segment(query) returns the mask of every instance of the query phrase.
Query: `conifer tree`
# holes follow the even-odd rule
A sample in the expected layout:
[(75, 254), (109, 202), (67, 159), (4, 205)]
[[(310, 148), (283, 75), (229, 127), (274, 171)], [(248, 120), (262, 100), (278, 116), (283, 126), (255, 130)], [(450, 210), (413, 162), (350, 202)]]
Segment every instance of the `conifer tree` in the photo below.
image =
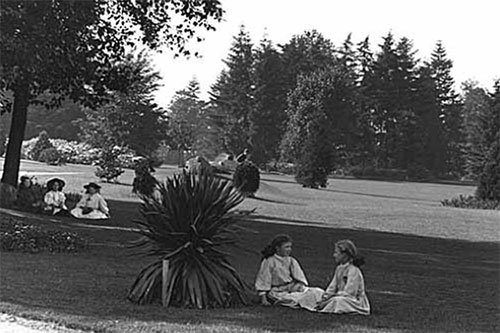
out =
[(272, 159), (279, 160), (279, 147), (286, 125), (286, 115), (284, 107), (286, 104), (286, 94), (284, 80), (284, 69), (280, 54), (269, 40), (264, 38), (256, 52), (254, 68), (254, 77), (255, 87), (254, 91), (255, 103), (249, 114), (250, 130), (249, 135), (252, 148), (252, 161), (256, 164), (261, 167)]
[(461, 104), (459, 96), (454, 89), (454, 80), (451, 74), (453, 66), (452, 60), (448, 58), (446, 50), (441, 41), (438, 41), (431, 55), (431, 60), (424, 65), (430, 69), (430, 74), (434, 82), (437, 94), (436, 97), (439, 108), (439, 117), (443, 134), (443, 139), (446, 145), (445, 161), (446, 165), (446, 172), (455, 177), (460, 177), (463, 173), (463, 166), (464, 162), (462, 157), (461, 148), (463, 144), (462, 126), (463, 118)]
[(254, 106), (253, 86), (254, 87), (252, 70), (254, 61), (253, 46), (249, 35), (245, 30), (244, 26), (241, 26), (240, 31), (234, 39), (229, 55), (225, 62), (227, 69), (222, 72), (217, 81), (211, 88), (210, 94), (211, 116), (222, 140), (222, 149), (235, 154), (239, 153), (244, 149), (249, 146), (250, 136), (250, 130), (249, 115)]
[(200, 90), (198, 80), (192, 79), (186, 88), (176, 92), (169, 107), (168, 124), (168, 137), (171, 145), (177, 149), (182, 151), (186, 150), (197, 151), (197, 143), (201, 138), (203, 124), (202, 111), (204, 103), (200, 100), (199, 96)]

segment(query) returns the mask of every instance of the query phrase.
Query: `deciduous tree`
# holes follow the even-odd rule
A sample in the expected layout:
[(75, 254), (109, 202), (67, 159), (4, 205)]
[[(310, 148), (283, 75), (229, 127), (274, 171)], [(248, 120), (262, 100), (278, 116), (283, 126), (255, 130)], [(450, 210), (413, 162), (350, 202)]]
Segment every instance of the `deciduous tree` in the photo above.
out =
[[(130, 84), (113, 65), (124, 56), (126, 43), (134, 44), (137, 40), (154, 49), (167, 45), (181, 54), (189, 53), (185, 43), (197, 34), (198, 28), (213, 29), (213, 20), (221, 20), (222, 10), (218, 0), (164, 2), (157, 0), (134, 1), (122, 0), (101, 0), (77, 1), (13, 0), (0, 2), (0, 61), (1, 83), (0, 90), (12, 90), (14, 98), (12, 110), (13, 114), (3, 174), (1, 181), (15, 186), (18, 177), (21, 145), (25, 131), (28, 107), (40, 93), (49, 91), (60, 96), (68, 95), (74, 100), (84, 100), (88, 103), (98, 103), (108, 90), (125, 90)], [(57, 104), (57, 99), (47, 104)], [(3, 112), (11, 108), (1, 108)]]

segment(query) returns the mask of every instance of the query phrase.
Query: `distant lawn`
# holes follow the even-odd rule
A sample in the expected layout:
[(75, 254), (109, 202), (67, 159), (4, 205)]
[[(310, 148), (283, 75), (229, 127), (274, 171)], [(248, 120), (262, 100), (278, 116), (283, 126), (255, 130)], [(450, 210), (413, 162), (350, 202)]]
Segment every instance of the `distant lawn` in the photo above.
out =
[[(473, 192), (474, 187), (415, 183), (333, 179), (326, 190), (306, 190), (294, 183), (292, 177), (264, 175), (257, 199), (246, 199), (242, 208), (257, 208), (255, 222), (244, 224), (257, 232), (244, 235), (241, 246), (250, 251), (234, 250), (232, 262), (247, 282), (252, 284), (259, 264), (258, 251), (277, 233), (288, 232), (294, 239), (294, 255), (301, 263), (312, 285), (326, 287), (334, 269), (331, 257), (333, 241), (345, 238), (354, 240), (368, 260), (363, 270), (374, 315), (368, 317), (325, 315), (276, 307), (270, 308), (252, 306), (235, 309), (202, 311), (134, 305), (126, 300), (127, 292), (141, 268), (148, 263), (150, 259), (132, 256), (125, 244), (137, 237), (134, 233), (120, 229), (133, 227), (132, 219), (137, 216), (138, 201), (130, 192), (133, 173), (129, 170), (120, 181), (126, 185), (103, 184), (103, 194), (109, 198), (113, 220), (90, 223), (64, 218), (54, 222), (36, 217), (21, 218), (25, 222), (58, 229), (72, 230), (91, 240), (89, 252), (77, 254), (41, 254), (1, 253), (0, 290), (0, 311), (35, 319), (57, 322), (69, 327), (107, 332), (155, 332), (162, 331), (189, 332), (250, 332), (273, 331), (289, 332), (404, 331), (495, 331), (500, 330), (500, 259), (499, 230), (500, 212), (455, 209), (439, 207), (439, 199)], [(22, 167), (33, 172), (52, 171), (82, 173), (64, 176), (70, 189), (80, 190), (80, 186), (92, 179), (93, 168), (84, 166), (49, 167), (28, 162)], [(158, 178), (176, 172), (175, 167), (158, 169)], [(41, 181), (53, 175), (39, 175)], [(0, 219), (8, 217), (5, 213), (0, 213)]]

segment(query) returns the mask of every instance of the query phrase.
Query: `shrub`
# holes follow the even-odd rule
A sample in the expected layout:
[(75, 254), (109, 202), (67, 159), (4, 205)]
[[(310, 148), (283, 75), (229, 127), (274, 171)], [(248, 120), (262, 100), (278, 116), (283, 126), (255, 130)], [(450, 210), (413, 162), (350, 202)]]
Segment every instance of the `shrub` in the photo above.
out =
[(500, 201), (500, 134), (497, 139), (493, 144), (489, 152), (487, 160), (482, 173), (480, 176), (479, 183), (478, 187), (476, 191), (476, 196), (481, 199), (485, 200)]
[(266, 164), (266, 170), (269, 172), (276, 172), (289, 175), (294, 175), (295, 173), (295, 166), (293, 163), (279, 162), (275, 161), (277, 160), (272, 160)]
[(260, 173), (258, 168), (255, 164), (250, 161), (245, 161), (237, 166), (233, 176), (233, 183), (236, 188), (245, 196), (253, 196), (257, 191), (259, 187), (260, 181)]
[(88, 248), (88, 242), (75, 233), (63, 231), (51, 230), (45, 230), (37, 226), (21, 223), (13, 219), (9, 219), (0, 223), (0, 242), (2, 251), (10, 251), (36, 253), (44, 251), (55, 252), (78, 252)]
[(21, 151), (21, 158), (24, 159), (28, 159), (33, 160), (32, 153), (33, 149), (36, 144), (38, 140), (38, 138), (36, 137), (31, 139), (23, 141)]
[(234, 210), (243, 200), (241, 194), (233, 188), (230, 182), (202, 173), (197, 175), (185, 172), (167, 179), (164, 184), (158, 185), (162, 200), (157, 200), (151, 197), (144, 197), (141, 209), (142, 221), (137, 221), (139, 228), (138, 232), (143, 236), (134, 244), (146, 254), (157, 258), (140, 272), (129, 292), (128, 298), (135, 303), (148, 304), (161, 299), (162, 279), (162, 259), (170, 260), (166, 306), (205, 308), (216, 307), (226, 307), (236, 304), (247, 303), (247, 287), (227, 259), (227, 255), (223, 250), (226, 246), (236, 243), (237, 221), (242, 218), (242, 213)]
[(120, 153), (120, 150), (116, 148), (112, 148), (103, 150), (99, 159), (97, 162), (97, 169), (95, 173), (96, 176), (108, 182), (117, 181), (117, 179), (124, 171), (122, 167), (121, 163), (118, 157)]
[(500, 201), (496, 200), (487, 200), (481, 199), (475, 196), (467, 196), (459, 195), (459, 197), (450, 199), (446, 199), (441, 202), (442, 206), (446, 206), (458, 208), (481, 209), (492, 209), (490, 210), (500, 209)]
[(318, 161), (322, 158), (312, 156), (303, 156), (298, 160), (296, 171), (295, 180), (304, 187), (307, 187), (316, 189), (319, 187), (326, 188), (328, 181), (328, 177), (330, 170), (324, 167), (324, 163)]
[(49, 137), (46, 131), (41, 131), (35, 144), (30, 154), (33, 160), (39, 161), (41, 153), (46, 149), (50, 148), (54, 148), (49, 139)]
[(80, 164), (91, 164), (99, 158), (99, 154), (101, 153), (101, 149), (96, 149), (85, 143), (81, 143), (74, 141), (69, 141), (62, 139), (50, 139), (51, 142), (57, 150), (61, 156), (61, 159), (67, 163)]
[(41, 152), (38, 159), (40, 162), (44, 162), (50, 165), (59, 165), (63, 163), (64, 162), (60, 154), (56, 148), (47, 148)]

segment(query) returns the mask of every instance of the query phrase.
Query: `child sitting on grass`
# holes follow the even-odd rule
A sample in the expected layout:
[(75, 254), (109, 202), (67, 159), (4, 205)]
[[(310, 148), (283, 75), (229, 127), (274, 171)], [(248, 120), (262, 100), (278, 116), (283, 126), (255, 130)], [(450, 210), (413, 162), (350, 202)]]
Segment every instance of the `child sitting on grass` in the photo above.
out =
[(358, 257), (358, 252), (356, 247), (352, 241), (348, 240), (341, 240), (335, 244), (335, 248), (333, 256), (338, 265), (333, 278), (325, 293), (322, 295), (321, 299), (316, 306), (316, 310), (323, 313), (338, 313), (336, 314), (346, 313), (368, 315), (370, 314), (370, 305), (366, 295), (364, 281), (362, 273), (359, 268), (364, 262), (363, 258)]
[(44, 206), (43, 197), (43, 190), (41, 186), (33, 182), (33, 178), (26, 176), (22, 176), (20, 179), (20, 183), (18, 188), (17, 197), (15, 204), (16, 207), (21, 210), (34, 213), (38, 213), (42, 212)]
[(304, 273), (296, 259), (290, 256), (292, 249), (292, 239), (287, 235), (278, 235), (262, 251), (263, 257), (259, 271), (255, 283), (255, 287), (259, 294), (262, 305), (268, 306), (272, 304), (276, 304), (296, 308), (304, 308), (313, 311), (316, 304), (319, 300), (324, 291), (319, 288), (310, 288)]
[(44, 210), (47, 214), (54, 215), (65, 216), (69, 216), (68, 208), (65, 203), (66, 199), (65, 195), (62, 191), (63, 187), (65, 186), (65, 182), (61, 179), (57, 178), (53, 178), (47, 182), (47, 186), (48, 190), (44, 197), (45, 206)]
[(95, 183), (91, 182), (84, 186), (86, 192), (73, 210), (71, 210), (71, 213), (74, 217), (84, 219), (106, 219), (110, 218), (110, 214), (109, 209), (107, 203), (100, 193), (101, 186)]

